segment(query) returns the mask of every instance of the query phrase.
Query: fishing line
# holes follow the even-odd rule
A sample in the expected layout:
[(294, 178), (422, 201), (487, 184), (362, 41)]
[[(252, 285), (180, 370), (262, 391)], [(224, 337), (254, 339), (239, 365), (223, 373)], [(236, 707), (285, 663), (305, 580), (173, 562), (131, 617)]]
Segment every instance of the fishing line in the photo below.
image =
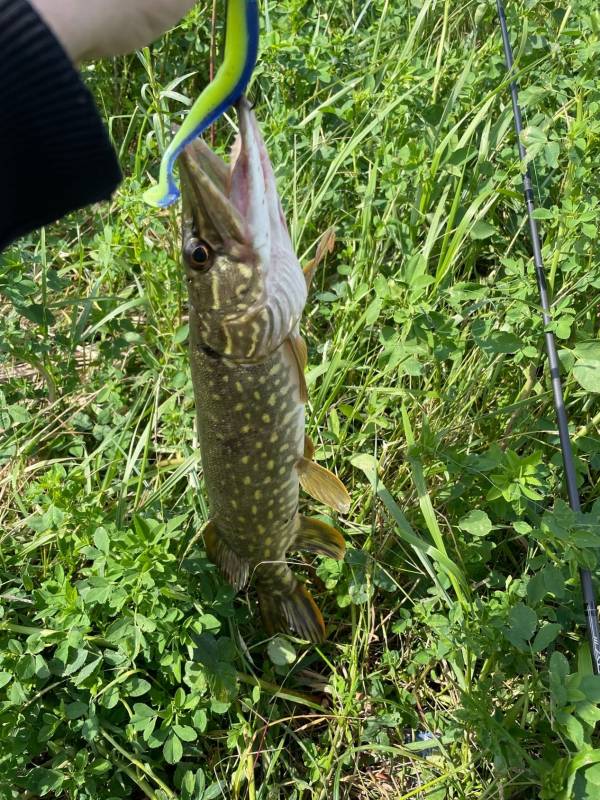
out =
[[(510, 85), (513, 115), (520, 160), (524, 168), (523, 177), (523, 191), (527, 212), (536, 277), (540, 298), (544, 325), (546, 350), (549, 364), (553, 396), (569, 503), (573, 512), (580, 512), (581, 508), (569, 431), (567, 414), (564, 403), (559, 361), (553, 332), (549, 328), (552, 320), (550, 310), (547, 286), (537, 225), (533, 213), (535, 209), (533, 189), (529, 167), (526, 160), (527, 152), (521, 140), (522, 120), (518, 99), (518, 86), (516, 80), (512, 79)], [(594, 673), (600, 675), (600, 634), (595, 596), (591, 573), (588, 569), (580, 568), (580, 573), (585, 617)], [(513, 55), (508, 32), (505, 14), (501, 0), (496, 0), (507, 71), (509, 75), (513, 72)]]

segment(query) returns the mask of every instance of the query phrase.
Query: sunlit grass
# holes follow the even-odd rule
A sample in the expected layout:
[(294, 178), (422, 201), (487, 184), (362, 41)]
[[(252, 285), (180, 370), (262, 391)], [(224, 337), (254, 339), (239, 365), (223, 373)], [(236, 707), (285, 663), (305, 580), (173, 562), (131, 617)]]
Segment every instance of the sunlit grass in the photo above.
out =
[[(313, 3), (263, 2), (262, 56), (250, 91), (274, 164), (292, 236), (302, 261), (311, 258), (321, 233), (335, 225), (337, 244), (315, 277), (302, 325), (308, 344), (308, 431), (317, 445), (316, 457), (339, 474), (352, 493), (352, 511), (338, 523), (350, 547), (344, 564), (292, 555), (324, 610), (330, 639), (319, 649), (279, 638), (269, 644), (260, 628), (252, 591), (235, 599), (205, 558), (199, 531), (208, 514), (193, 420), (193, 398), (186, 351), (186, 301), (179, 263), (179, 210), (157, 211), (141, 203), (171, 131), (208, 77), (210, 9), (205, 2), (152, 50), (85, 70), (119, 154), (126, 178), (111, 204), (84, 210), (11, 247), (1, 262), (0, 439), (0, 795), (10, 797), (296, 800), (446, 798), (593, 798), (597, 784), (594, 727), (600, 690), (586, 659), (577, 577), (579, 562), (595, 568), (598, 529), (599, 409), (598, 289), (596, 167), (600, 126), (594, 59), (599, 44), (596, 11), (587, 0), (566, 14), (537, 3), (510, 9), (550, 284), (586, 517), (573, 521), (564, 507), (560, 463), (500, 42), (491, 8), (446, 2)], [(215, 126), (216, 148), (225, 155), (235, 133), (233, 116)], [(303, 512), (328, 514), (303, 496)]]

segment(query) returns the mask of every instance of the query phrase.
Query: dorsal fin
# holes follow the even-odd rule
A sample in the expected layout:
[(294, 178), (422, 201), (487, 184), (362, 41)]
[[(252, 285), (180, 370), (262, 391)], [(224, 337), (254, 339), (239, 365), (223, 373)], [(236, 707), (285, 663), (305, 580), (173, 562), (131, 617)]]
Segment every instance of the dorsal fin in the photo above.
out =
[(225, 542), (220, 532), (214, 522), (209, 520), (203, 530), (206, 552), (210, 561), (216, 565), (223, 576), (233, 587), (237, 591), (243, 589), (248, 581), (249, 573), (249, 566), (248, 562), (240, 558)]

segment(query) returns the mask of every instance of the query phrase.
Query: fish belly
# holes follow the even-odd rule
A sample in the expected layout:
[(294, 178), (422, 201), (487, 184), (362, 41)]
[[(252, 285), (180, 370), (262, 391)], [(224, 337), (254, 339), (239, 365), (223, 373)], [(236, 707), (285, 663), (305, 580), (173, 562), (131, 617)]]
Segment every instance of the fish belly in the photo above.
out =
[(300, 402), (297, 366), (285, 343), (264, 361), (254, 364), (240, 364), (208, 353), (191, 337), (191, 362), (203, 472), (209, 501), (211, 520), (230, 550), (253, 567), (260, 562), (283, 559), (295, 538), (299, 491), (299, 480), (296, 465), (304, 450), (304, 405)]

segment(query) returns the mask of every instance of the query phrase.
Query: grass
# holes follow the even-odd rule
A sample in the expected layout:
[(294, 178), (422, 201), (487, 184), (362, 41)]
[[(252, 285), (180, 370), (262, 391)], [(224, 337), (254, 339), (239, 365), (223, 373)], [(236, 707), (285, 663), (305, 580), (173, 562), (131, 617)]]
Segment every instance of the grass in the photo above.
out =
[[(598, 575), (600, 345), (598, 341), (597, 175), (600, 110), (596, 73), (600, 20), (590, 0), (559, 9), (550, 3), (522, 2), (509, 6), (537, 202), (581, 490), (583, 513), (575, 518), (567, 508), (531, 258), (499, 34), (492, 6), (445, 2), (355, 3), (263, 2), (262, 54), (250, 93), (265, 132), (294, 241), (304, 261), (311, 257), (320, 234), (335, 224), (337, 245), (316, 277), (303, 322), (309, 349), (309, 428), (320, 460), (336, 470), (352, 493), (352, 509), (339, 523), (350, 547), (344, 563), (296, 557), (324, 611), (331, 636), (316, 649), (284, 636), (268, 642), (258, 626), (253, 592), (234, 598), (207, 561), (198, 532), (208, 513), (193, 425), (193, 398), (186, 353), (185, 296), (179, 263), (178, 211), (155, 212), (140, 201), (171, 129), (208, 79), (211, 4), (203, 3), (151, 50), (83, 70), (105, 116), (126, 176), (112, 204), (83, 210), (14, 245), (2, 256), (0, 343), (0, 797), (293, 800), (595, 798), (600, 780), (600, 750), (596, 745), (600, 679), (590, 674), (577, 575), (582, 563)], [(231, 119), (217, 124), (215, 145), (224, 153), (233, 135)], [(304, 498), (304, 511), (327, 513)]]

